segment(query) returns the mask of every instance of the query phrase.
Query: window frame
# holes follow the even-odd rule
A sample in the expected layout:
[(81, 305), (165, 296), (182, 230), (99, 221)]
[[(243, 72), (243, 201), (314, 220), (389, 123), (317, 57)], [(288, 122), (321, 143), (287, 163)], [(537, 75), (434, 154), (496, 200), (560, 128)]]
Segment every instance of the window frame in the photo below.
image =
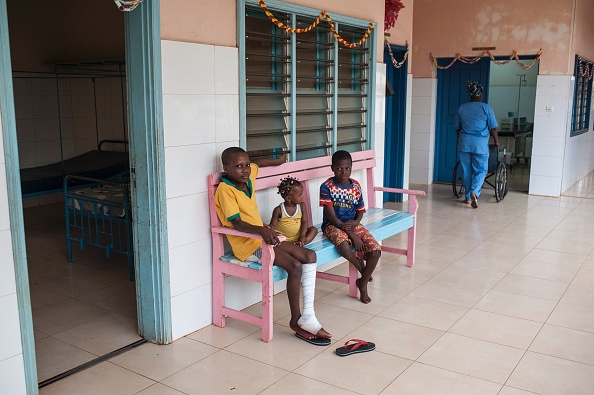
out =
[[(246, 25), (245, 21), (246, 11), (246, 5), (260, 7), (257, 0), (238, 0), (237, 5), (237, 43), (239, 55), (239, 133), (239, 144), (244, 150), (247, 146), (247, 131), (246, 120), (247, 108), (246, 57), (246, 46), (245, 37)], [(367, 150), (373, 148), (375, 143), (375, 109), (377, 54), (377, 38), (378, 24), (374, 21), (372, 31), (367, 39), (369, 51), (369, 73), (366, 104), (365, 125), (365, 142), (362, 149)], [(272, 13), (279, 12), (291, 15), (291, 22), (290, 26), (294, 26), (297, 17), (317, 18), (321, 10), (277, 0), (267, 0), (266, 4)], [(337, 29), (341, 29), (340, 25), (344, 24), (351, 28), (367, 30), (369, 26), (369, 21), (345, 16), (334, 13), (330, 13), (333, 21)], [(296, 130), (296, 116), (292, 116), (296, 111), (296, 89), (291, 89), (289, 101), (289, 129), (292, 131)], [(338, 90), (338, 60), (333, 74), (334, 86), (332, 90), (333, 100), (332, 111), (337, 115), (339, 94)], [(295, 161), (297, 157), (296, 133), (291, 132), (288, 146), (289, 161)], [(338, 138), (337, 123), (333, 121), (331, 135), (332, 153), (336, 151)], [(296, 62), (289, 62), (289, 68), (291, 75), (296, 75)], [(338, 43), (335, 37), (331, 37), (336, 43), (334, 51), (335, 59), (338, 59)], [(324, 19), (321, 24), (327, 23)], [(293, 44), (297, 40), (291, 40)], [(268, 19), (268, 23), (273, 23)]]
[[(593, 84), (594, 78), (589, 80), (587, 76), (583, 77), (580, 73), (580, 62), (584, 62), (594, 68), (594, 63), (591, 61), (576, 54), (575, 58), (574, 73), (574, 87), (570, 133), (570, 137), (580, 135), (588, 132), (590, 127), (590, 119), (593, 89)], [(578, 89), (581, 84), (587, 83), (586, 94), (588, 95), (578, 97), (579, 94)], [(585, 111), (579, 113), (581, 120), (575, 120), (578, 115), (578, 107)], [(576, 123), (579, 123), (581, 127), (576, 128)], [(584, 91), (582, 88), (582, 94)]]

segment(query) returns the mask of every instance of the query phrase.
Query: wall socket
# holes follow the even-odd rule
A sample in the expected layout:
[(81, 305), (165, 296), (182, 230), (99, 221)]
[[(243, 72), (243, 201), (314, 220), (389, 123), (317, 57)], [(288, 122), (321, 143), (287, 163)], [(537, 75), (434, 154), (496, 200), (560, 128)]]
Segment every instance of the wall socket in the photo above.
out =
[(545, 110), (547, 111), (545, 112), (553, 112), (554, 110), (553, 106), (546, 106)]

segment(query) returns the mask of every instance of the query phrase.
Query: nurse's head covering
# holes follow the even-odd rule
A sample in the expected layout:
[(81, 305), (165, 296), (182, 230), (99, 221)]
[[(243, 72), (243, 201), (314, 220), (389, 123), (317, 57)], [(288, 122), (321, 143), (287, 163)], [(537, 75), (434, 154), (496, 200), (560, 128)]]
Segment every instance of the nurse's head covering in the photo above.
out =
[(481, 96), (483, 92), (483, 88), (481, 84), (479, 82), (471, 81), (467, 81), (466, 85), (468, 94), (472, 97), (476, 97)]

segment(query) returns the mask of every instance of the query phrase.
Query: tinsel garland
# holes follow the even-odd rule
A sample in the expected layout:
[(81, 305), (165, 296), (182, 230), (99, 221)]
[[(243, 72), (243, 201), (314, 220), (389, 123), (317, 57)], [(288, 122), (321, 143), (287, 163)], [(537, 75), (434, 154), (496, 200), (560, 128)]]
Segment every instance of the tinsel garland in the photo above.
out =
[(385, 14), (384, 27), (384, 31), (388, 31), (390, 29), (395, 26), (396, 21), (397, 21), (400, 10), (405, 7), (400, 0), (385, 0)]
[(591, 61), (585, 58), (578, 56), (579, 68), (579, 73), (581, 77), (587, 77), (589, 81), (590, 80), (594, 77), (594, 62)]
[(269, 19), (280, 28), (290, 33), (304, 33), (310, 31), (315, 27), (325, 18), (330, 26), (332, 32), (336, 39), (342, 44), (347, 47), (352, 48), (362, 45), (367, 39), (373, 28), (373, 24), (371, 21), (368, 28), (359, 42), (349, 43), (340, 36), (330, 16), (326, 11), (322, 11), (316, 20), (309, 26), (305, 28), (295, 28), (287, 27), (272, 14), (266, 5), (263, 0), (258, 0), (259, 4)]
[(135, 9), (143, 0), (114, 0), (115, 3), (120, 11), (131, 11)]
[(409, 51), (408, 44), (407, 42), (406, 45), (406, 51), (401, 62), (399, 62), (395, 59), (389, 43), (386, 38), (384, 40), (386, 45), (388, 49), (389, 54), (392, 63), (395, 68), (400, 68), (403, 66), (407, 59)]
[(473, 58), (464, 57), (457, 52), (453, 60), (446, 66), (441, 66), (437, 64), (437, 59), (433, 57), (432, 53), (430, 53), (430, 58), (436, 68), (441, 69), (448, 69), (458, 60), (464, 63), (469, 64), (473, 64), (477, 62), (482, 59), (483, 55), (487, 54), (492, 62), (498, 65), (504, 65), (508, 63), (512, 60), (515, 60), (516, 64), (521, 68), (525, 70), (529, 69), (535, 65), (537, 61), (541, 58), (542, 54), (542, 49), (540, 49), (533, 60), (531, 64), (526, 65), (521, 62), (517, 53), (514, 49), (508, 59), (500, 61), (495, 59), (495, 57), (487, 50), (484, 51), (479, 55)]

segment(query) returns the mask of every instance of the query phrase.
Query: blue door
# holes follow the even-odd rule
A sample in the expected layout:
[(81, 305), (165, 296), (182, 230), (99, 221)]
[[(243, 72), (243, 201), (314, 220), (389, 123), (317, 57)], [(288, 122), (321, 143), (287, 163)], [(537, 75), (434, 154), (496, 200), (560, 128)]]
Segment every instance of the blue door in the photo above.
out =
[[(405, 142), (407, 75), (408, 63), (407, 61), (399, 68), (394, 67), (389, 53), (387, 47), (384, 48), (384, 61), (387, 65), (386, 74), (387, 83), (392, 88), (393, 94), (386, 97), (385, 111), (384, 174), (384, 187), (402, 188), (404, 180), (404, 164)], [(390, 45), (395, 59), (399, 62), (402, 60), (407, 50), (406, 47)], [(402, 194), (384, 193), (384, 201), (402, 202)]]
[[(478, 81), (484, 86), (483, 101), (488, 101), (488, 93), (490, 62), (490, 58), (482, 58), (479, 62), (472, 64), (466, 64), (458, 61), (449, 68), (444, 70), (438, 69), (437, 78), (438, 78), (437, 99), (436, 130), (434, 182), (451, 183), (453, 170), (457, 161), (457, 155), (456, 151), (457, 137), (454, 128), (455, 115), (460, 105), (470, 100), (466, 91), (466, 84), (468, 80)], [(440, 64), (448, 64), (453, 59), (442, 59)]]

